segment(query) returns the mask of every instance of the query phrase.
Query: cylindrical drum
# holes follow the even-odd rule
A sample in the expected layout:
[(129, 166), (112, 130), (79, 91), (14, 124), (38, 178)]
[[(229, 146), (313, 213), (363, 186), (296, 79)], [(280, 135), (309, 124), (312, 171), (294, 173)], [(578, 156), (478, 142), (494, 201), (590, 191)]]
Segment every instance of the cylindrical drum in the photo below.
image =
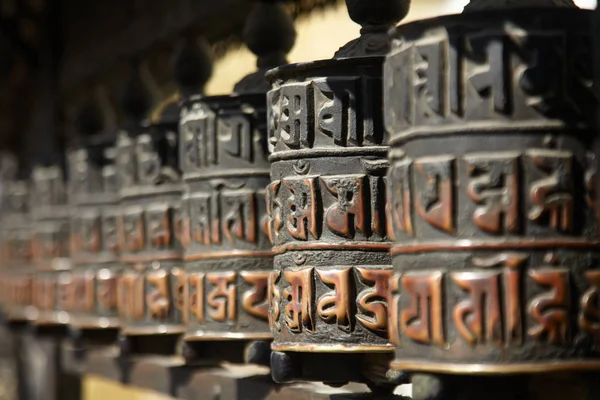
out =
[(71, 289), (69, 299), (70, 324), (76, 329), (82, 331), (92, 331), (118, 328), (118, 320), (116, 304), (117, 294), (117, 280), (120, 269), (118, 257), (118, 205), (115, 160), (115, 148), (108, 147), (113, 143), (98, 143), (71, 151), (69, 155), (69, 188), (71, 211), (71, 251), (73, 270)]
[(395, 275), (390, 284), (394, 292), (390, 306), (391, 333), (397, 348), (394, 367), (400, 370), (473, 374), (501, 374), (600, 369), (600, 290), (598, 208), (594, 183), (599, 154), (593, 152), (598, 136), (593, 128), (596, 103), (592, 87), (591, 13), (575, 9), (537, 9), (531, 12), (499, 10), (425, 20), (400, 27), (384, 69), (384, 98), (386, 125), (391, 137), (388, 205), (395, 242), (392, 251)]
[[(187, 275), (188, 308), (185, 312), (189, 315), (185, 338), (190, 346), (202, 346), (204, 354), (209, 348), (217, 348), (220, 340), (227, 348), (220, 350), (220, 356), (226, 358), (225, 349), (238, 349), (249, 341), (272, 339), (268, 324), (267, 284), (272, 267), (271, 247), (265, 229), (265, 189), (269, 182), (269, 170), (266, 125), (266, 99), (264, 94), (238, 95), (206, 97), (193, 97), (184, 102), (180, 121), (181, 163), (186, 186), (185, 207), (188, 213), (185, 219), (186, 238), (185, 263)], [(214, 351), (209, 355), (220, 357)]]
[[(150, 336), (172, 339), (184, 331), (182, 315), (184, 295), (183, 290), (185, 278), (182, 267), (181, 236), (181, 208), (182, 188), (178, 166), (177, 149), (177, 123), (151, 125), (136, 137), (122, 133), (117, 142), (117, 171), (120, 195), (119, 206), (120, 213), (119, 236), (120, 259), (124, 269), (118, 283), (117, 299), (122, 335), (140, 339)], [(144, 352), (157, 349), (129, 349)]]
[[(273, 374), (276, 380), (302, 379), (335, 381), (354, 380), (368, 380), (365, 374), (377, 375), (376, 368), (361, 367), (360, 360), (387, 365), (387, 358), (393, 348), (387, 341), (387, 309), (386, 300), (389, 279), (392, 275), (385, 215), (387, 156), (388, 148), (383, 127), (381, 81), (383, 57), (365, 57), (353, 59), (331, 60), (285, 66), (270, 71), (267, 75), (273, 86), (268, 96), (269, 139), (272, 182), (267, 190), (268, 229), (273, 246), (275, 271), (270, 284), (270, 316), (273, 335), (274, 360), (293, 358), (290, 364), (306, 366), (297, 368), (299, 376), (280, 376), (273, 366)], [(353, 355), (359, 357), (336, 363), (336, 369), (319, 357), (319, 353), (327, 353), (330, 360), (336, 359), (334, 354)]]
[(7, 320), (16, 323), (29, 321), (35, 319), (37, 313), (33, 305), (33, 281), (32, 246), (33, 232), (30, 218), (29, 197), (29, 186), (26, 180), (9, 180), (3, 182), (2, 195), (2, 218), (1, 222), (2, 242), (2, 258), (0, 295), (2, 299), (2, 310)]
[(70, 231), (69, 210), (64, 169), (56, 165), (44, 167), (35, 167), (32, 172), (31, 202), (34, 234), (33, 243), (33, 253), (35, 269), (35, 275), (33, 291), (34, 304), (38, 312), (35, 322), (38, 327), (49, 327), (68, 324), (69, 316), (66, 311), (69, 307), (70, 284), (72, 279), (69, 247)]

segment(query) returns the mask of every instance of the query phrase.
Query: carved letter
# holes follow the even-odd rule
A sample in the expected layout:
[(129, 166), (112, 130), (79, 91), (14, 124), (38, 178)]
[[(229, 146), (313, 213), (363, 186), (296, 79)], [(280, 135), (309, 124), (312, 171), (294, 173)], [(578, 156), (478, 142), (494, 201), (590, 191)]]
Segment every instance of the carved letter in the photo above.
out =
[(208, 293), (206, 302), (209, 307), (208, 314), (214, 321), (220, 322), (235, 321), (237, 316), (236, 276), (236, 272), (214, 272), (206, 274), (206, 280), (216, 288)]
[(148, 219), (148, 233), (150, 244), (156, 249), (163, 249), (169, 247), (171, 243), (171, 232), (170, 213), (168, 208), (155, 208), (147, 210), (146, 215)]
[(280, 132), (280, 136), (282, 140), (289, 148), (296, 149), (302, 147), (311, 148), (313, 139), (312, 123), (309, 123), (309, 118), (312, 114), (308, 104), (312, 104), (312, 89), (307, 82), (306, 84), (295, 84), (282, 86), (281, 93)]
[(223, 221), (223, 230), (225, 238), (232, 244), (235, 244), (235, 239), (243, 240), (248, 243), (256, 243), (257, 237), (256, 198), (256, 194), (251, 191), (244, 190), (235, 192), (222, 192), (223, 203), (225, 207)]
[(530, 199), (532, 206), (529, 212), (529, 218), (533, 221), (540, 222), (545, 215), (549, 216), (550, 223), (555, 229), (570, 232), (573, 225), (573, 187), (572, 164), (572, 153), (563, 151), (541, 150), (531, 150), (526, 153), (534, 166), (548, 176), (533, 183), (530, 190)]
[(583, 295), (581, 299), (581, 310), (579, 316), (579, 324), (582, 330), (594, 337), (596, 345), (600, 345), (600, 271), (587, 271), (585, 275), (591, 286)]
[(266, 190), (266, 208), (268, 219), (268, 234), (271, 244), (275, 244), (274, 239), (279, 236), (279, 232), (283, 226), (282, 207), (280, 199), (278, 198), (281, 181), (275, 181), (268, 186)]
[(281, 294), (277, 285), (279, 281), (280, 275), (280, 271), (273, 271), (269, 276), (269, 281), (268, 285), (269, 289), (268, 294), (270, 308), (269, 311), (269, 326), (274, 327), (277, 331), (281, 331), (281, 324), (279, 323), (280, 311)]
[(96, 299), (99, 308), (110, 311), (114, 311), (117, 306), (117, 278), (109, 269), (102, 269), (97, 272), (96, 276), (97, 290)]
[(191, 313), (196, 317), (196, 321), (201, 323), (204, 322), (205, 315), (204, 312), (204, 299), (205, 291), (204, 287), (205, 279), (205, 274), (203, 273), (193, 272), (195, 273), (190, 273), (188, 278), (190, 287), (190, 292), (189, 305)]
[(242, 301), (242, 306), (247, 313), (261, 319), (268, 320), (268, 315), (269, 305), (267, 297), (268, 287), (269, 272), (254, 272), (244, 271), (239, 273), (244, 281), (252, 285), (252, 289), (245, 292)]
[(170, 298), (169, 296), (170, 292), (168, 274), (165, 270), (158, 270), (149, 272), (148, 271), (147, 278), (148, 285), (150, 286), (148, 295), (146, 297), (146, 301), (150, 314), (151, 318), (159, 320), (168, 318), (170, 308)]
[(320, 297), (317, 302), (317, 311), (319, 315), (325, 322), (330, 323), (336, 322), (339, 329), (348, 333), (352, 330), (351, 320), (350, 303), (351, 290), (350, 281), (350, 268), (349, 269), (316, 271), (324, 284), (333, 289), (333, 290)]
[(121, 231), (121, 237), (122, 249), (126, 249), (130, 252), (136, 252), (144, 249), (145, 244), (143, 215), (142, 211), (129, 211), (124, 214), (123, 219), (123, 227)]
[(303, 178), (301, 179), (287, 179), (283, 181), (284, 184), (292, 194), (287, 200), (286, 208), (289, 213), (287, 224), (288, 231), (293, 238), (304, 241), (308, 240), (309, 231), (315, 239), (319, 238), (318, 222), (317, 209), (318, 211), (317, 186), (317, 178)]
[(475, 211), (473, 218), (476, 226), (483, 230), (491, 233), (500, 234), (504, 232), (517, 233), (520, 227), (519, 220), (519, 195), (518, 154), (493, 154), (470, 155), (465, 158), (471, 180), (467, 188), (469, 196), (478, 206)]
[(454, 157), (434, 157), (415, 161), (414, 168), (417, 173), (415, 177), (416, 195), (416, 199), (415, 204), (417, 211), (422, 218), (433, 226), (446, 232), (453, 233), (455, 229), (453, 216), (454, 206), (454, 197), (453, 192), (454, 186), (453, 177)]
[(400, 334), (399, 317), (400, 310), (399, 305), (400, 298), (399, 289), (400, 275), (395, 275), (390, 278), (390, 288), (387, 301), (388, 307), (388, 338), (391, 344), (398, 346), (401, 344)]
[(538, 340), (542, 340), (544, 336), (549, 344), (564, 345), (568, 344), (569, 328), (569, 270), (562, 268), (546, 268), (529, 271), (529, 275), (538, 285), (549, 288), (549, 291), (534, 298), (529, 305), (529, 312), (538, 324), (538, 325), (529, 329), (528, 334)]
[(444, 347), (445, 343), (445, 339), (443, 323), (443, 276), (442, 272), (430, 271), (422, 272), (410, 272), (401, 277), (402, 289), (410, 298), (410, 307), (401, 311), (401, 330), (411, 339), (426, 344), (434, 344), (440, 347)]
[(403, 160), (392, 165), (389, 171), (388, 178), (387, 204), (386, 207), (388, 215), (388, 235), (393, 239), (398, 238), (397, 232), (403, 232), (409, 235), (413, 236), (411, 193), (411, 181), (410, 181), (412, 166), (410, 160)]
[(313, 304), (313, 268), (297, 271), (284, 271), (284, 276), (291, 286), (283, 290), (283, 295), (287, 302), (284, 308), (284, 319), (291, 332), (300, 333), (304, 327), (310, 332), (314, 332), (313, 314), (312, 316)]
[(346, 238), (353, 238), (355, 233), (354, 228), (366, 236), (367, 234), (366, 230), (367, 222), (365, 218), (364, 192), (363, 194), (365, 177), (361, 175), (352, 175), (350, 176), (335, 176), (322, 178), (329, 192), (335, 196), (337, 200), (326, 212), (326, 217), (327, 225), (333, 233)]
[(358, 268), (358, 272), (361, 279), (369, 288), (364, 290), (357, 295), (357, 301), (358, 311), (356, 317), (359, 322), (371, 331), (380, 332), (384, 332), (387, 327), (388, 312), (386, 302), (389, 292), (389, 281), (393, 274), (392, 270), (378, 270)]
[(489, 341), (500, 345), (502, 340), (501, 309), (499, 291), (500, 272), (483, 271), (481, 272), (462, 272), (450, 274), (454, 283), (469, 294), (469, 297), (456, 305), (453, 311), (453, 320), (458, 332), (466, 342), (472, 345)]

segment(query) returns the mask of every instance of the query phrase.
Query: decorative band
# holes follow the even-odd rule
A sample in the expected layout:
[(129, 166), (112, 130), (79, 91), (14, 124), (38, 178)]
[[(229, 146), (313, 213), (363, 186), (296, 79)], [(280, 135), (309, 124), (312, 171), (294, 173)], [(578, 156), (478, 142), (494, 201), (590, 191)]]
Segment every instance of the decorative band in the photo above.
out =
[(398, 245), (391, 248), (391, 255), (412, 254), (430, 252), (455, 252), (481, 250), (491, 250), (495, 251), (519, 249), (532, 250), (541, 249), (539, 250), (560, 248), (590, 250), (600, 250), (600, 242), (585, 240), (559, 239), (530, 239), (532, 240), (510, 241), (491, 241), (461, 240), (449, 242), (441, 242), (421, 243), (406, 245)]
[(273, 256), (273, 252), (268, 250), (259, 251), (247, 250), (232, 250), (230, 251), (215, 252), (207, 253), (203, 253), (187, 254), (183, 257), (185, 261), (210, 260), (214, 259), (233, 258), (243, 258), (247, 257), (250, 258), (269, 257)]
[(346, 344), (305, 344), (299, 343), (281, 344), (273, 342), (270, 348), (274, 351), (290, 352), (313, 353), (384, 353), (393, 352), (395, 348), (392, 344), (380, 345), (366, 345), (362, 344), (358, 345)]

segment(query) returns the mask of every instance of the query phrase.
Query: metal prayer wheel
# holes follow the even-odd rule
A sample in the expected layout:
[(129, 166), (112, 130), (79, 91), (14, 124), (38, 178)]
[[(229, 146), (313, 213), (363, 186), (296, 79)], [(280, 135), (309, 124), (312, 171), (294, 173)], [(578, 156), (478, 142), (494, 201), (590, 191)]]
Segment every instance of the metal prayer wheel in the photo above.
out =
[(270, 283), (271, 323), (273, 335), (272, 375), (276, 381), (313, 380), (336, 384), (352, 381), (367, 383), (372, 389), (390, 391), (403, 380), (401, 374), (386, 376), (389, 361), (393, 358), (393, 347), (387, 340), (387, 305), (388, 281), (392, 275), (385, 207), (388, 142), (384, 133), (381, 95), (383, 55), (389, 50), (388, 28), (406, 15), (409, 3), (395, 1), (377, 2), (377, 7), (365, 7), (365, 2), (347, 1), (349, 12), (353, 19), (365, 26), (380, 21), (369, 29), (363, 28), (361, 38), (348, 44), (335, 55), (338, 59), (283, 66), (266, 74), (273, 87), (268, 95), (270, 160), (272, 182), (267, 190), (268, 229), (273, 246), (275, 271)]
[(61, 166), (55, 165), (34, 167), (31, 176), (31, 209), (34, 233), (33, 238), (33, 261), (35, 268), (35, 275), (33, 285), (33, 300), (37, 313), (34, 324), (41, 328), (49, 328), (66, 325), (69, 321), (69, 315), (66, 311), (69, 307), (70, 286), (72, 278), (71, 273), (71, 262), (69, 249), (70, 229), (70, 218), (66, 187), (65, 172)]
[[(267, 285), (272, 266), (272, 256), (269, 242), (263, 225), (265, 213), (264, 190), (268, 183), (269, 172), (266, 145), (266, 108), (265, 95), (253, 95), (203, 97), (191, 98), (183, 104), (181, 122), (182, 167), (186, 186), (185, 204), (189, 215), (185, 218), (188, 241), (185, 254), (189, 299), (187, 312), (189, 316), (184, 340), (194, 347), (205, 344), (198, 355), (217, 348), (220, 340), (228, 350), (238, 350), (238, 357), (243, 354), (243, 347), (249, 341), (271, 340), (268, 322)], [(208, 356), (220, 356), (217, 352)]]
[(501, 375), (600, 369), (600, 291), (598, 206), (595, 187), (598, 153), (593, 150), (599, 139), (594, 120), (597, 105), (592, 86), (593, 79), (590, 12), (576, 9), (536, 8), (526, 12), (508, 9), (477, 11), (472, 6), (473, 12), (411, 23), (398, 28), (384, 70), (384, 100), (386, 125), (391, 137), (390, 168), (388, 175), (388, 204), (394, 240), (392, 251), (395, 275), (390, 284), (393, 294), (390, 306), (391, 336), (396, 346), (396, 359), (391, 365), (398, 370), (431, 373)]
[(76, 331), (92, 333), (111, 332), (113, 337), (119, 325), (117, 310), (117, 281), (120, 271), (118, 244), (118, 205), (117, 172), (115, 165), (116, 150), (113, 138), (96, 135), (83, 139), (83, 143), (68, 153), (69, 173), (69, 193), (71, 209), (71, 253), (73, 268), (72, 280), (69, 300), (70, 324)]
[[(2, 251), (1, 280), (0, 293), (4, 317), (11, 323), (23, 323), (35, 319), (36, 311), (33, 305), (33, 282), (32, 247), (33, 231), (30, 216), (29, 199), (29, 184), (27, 180), (20, 179), (14, 174), (10, 174), (2, 181), (2, 215), (1, 219)], [(13, 160), (2, 160), (12, 163)], [(16, 159), (13, 166), (16, 170)]]
[(119, 205), (120, 209), (119, 238), (120, 259), (123, 270), (118, 282), (117, 304), (121, 327), (121, 333), (128, 341), (127, 351), (133, 353), (174, 353), (178, 337), (184, 331), (183, 318), (184, 286), (185, 276), (182, 269), (181, 222), (181, 209), (182, 187), (178, 164), (177, 117), (166, 113), (160, 120), (131, 135), (124, 132), (117, 139), (117, 173), (119, 189)]
[(180, 125), (182, 166), (186, 188), (185, 202), (188, 213), (186, 226), (188, 242), (185, 252), (188, 292), (188, 322), (185, 337), (187, 358), (234, 362), (269, 363), (271, 335), (268, 318), (268, 281), (273, 269), (273, 258), (266, 228), (265, 188), (270, 183), (267, 138), (266, 113), (266, 92), (269, 87), (263, 76), (267, 69), (286, 62), (285, 55), (294, 44), (295, 34), (292, 20), (283, 7), (275, 2), (256, 2), (247, 20), (244, 35), (245, 42), (258, 57), (259, 71), (244, 78), (236, 86), (232, 95), (222, 96), (192, 96), (183, 102)]

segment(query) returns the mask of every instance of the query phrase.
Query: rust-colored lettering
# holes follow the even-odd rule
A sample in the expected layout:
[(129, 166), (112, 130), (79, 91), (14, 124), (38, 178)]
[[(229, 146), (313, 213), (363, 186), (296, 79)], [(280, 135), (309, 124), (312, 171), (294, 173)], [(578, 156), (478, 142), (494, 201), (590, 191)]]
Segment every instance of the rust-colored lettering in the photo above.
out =
[(189, 297), (187, 281), (187, 277), (184, 270), (180, 268), (173, 268), (171, 271), (171, 275), (173, 278), (174, 289), (173, 290), (173, 300), (175, 309), (179, 311), (182, 317), (182, 320), (185, 324), (188, 320), (188, 308), (186, 303)]
[(268, 186), (266, 190), (266, 209), (268, 220), (267, 230), (269, 239), (272, 245), (274, 243), (275, 238), (279, 236), (279, 231), (283, 228), (282, 205), (280, 200), (278, 197), (281, 181), (275, 181)]
[(284, 271), (284, 278), (289, 282), (291, 286), (283, 290), (283, 296), (288, 303), (284, 306), (284, 319), (288, 328), (295, 333), (300, 333), (304, 328), (310, 332), (314, 331), (314, 325), (312, 312), (313, 308), (313, 267), (298, 271)]
[(572, 175), (572, 153), (564, 151), (544, 150), (531, 150), (526, 153), (534, 166), (541, 171), (547, 174), (547, 176), (535, 182), (531, 185), (529, 197), (532, 205), (528, 215), (531, 221), (541, 222), (547, 214), (551, 226), (558, 230), (570, 232), (573, 226), (573, 183), (574, 179)]
[(511, 233), (517, 233), (520, 227), (519, 214), (519, 193), (518, 154), (511, 153), (505, 154), (487, 154), (471, 155), (465, 158), (471, 180), (468, 185), (467, 190), (468, 196), (478, 205), (472, 218), (476, 226), (484, 231), (500, 235), (504, 231)]
[(401, 330), (412, 340), (426, 344), (434, 344), (440, 347), (444, 347), (445, 343), (443, 320), (443, 273), (438, 271), (425, 271), (421, 272), (411, 272), (401, 276), (402, 291), (411, 298), (409, 307), (401, 311)]
[(235, 272), (214, 272), (205, 274), (207, 281), (215, 287), (212, 291), (208, 292), (206, 302), (209, 307), (208, 314), (213, 320), (219, 322), (236, 321), (237, 317), (237, 305), (236, 280), (237, 276)]
[(454, 196), (453, 192), (454, 188), (453, 176), (454, 158), (450, 157), (432, 157), (434, 158), (420, 159), (414, 162), (415, 176), (415, 206), (418, 213), (424, 220), (433, 226), (446, 232), (453, 233), (455, 229), (454, 222)]
[(531, 302), (529, 306), (529, 313), (538, 324), (528, 330), (528, 334), (538, 340), (546, 339), (548, 343), (558, 345), (567, 345), (569, 337), (569, 298), (570, 294), (569, 287), (569, 270), (564, 268), (543, 268), (545, 269), (530, 270), (529, 275), (535, 283), (550, 290), (535, 297)]
[(348, 176), (334, 176), (325, 178), (321, 178), (329, 192), (336, 197), (337, 201), (326, 211), (325, 217), (327, 225), (332, 232), (344, 238), (353, 238), (355, 234), (354, 229), (362, 233), (366, 236), (367, 221), (365, 217), (364, 190), (365, 176), (361, 175), (352, 175)]
[(195, 317), (196, 321), (202, 323), (205, 319), (205, 311), (204, 300), (205, 290), (204, 286), (205, 282), (205, 273), (194, 272), (189, 274), (188, 278), (189, 286), (189, 307), (190, 311)]
[(454, 323), (458, 332), (467, 343), (474, 345), (488, 342), (502, 344), (502, 335), (501, 304), (499, 294), (500, 272), (494, 271), (480, 271), (478, 272), (460, 272), (451, 274), (451, 278), (457, 286), (468, 293), (468, 298), (461, 301), (454, 308), (452, 313)]
[(281, 331), (281, 325), (279, 322), (280, 314), (280, 310), (281, 294), (277, 285), (279, 281), (281, 273), (278, 271), (274, 271), (269, 275), (268, 292), (268, 301), (270, 306), (269, 311), (269, 326), (274, 327), (277, 331)]
[(412, 211), (411, 186), (411, 174), (412, 166), (410, 160), (403, 160), (396, 163), (390, 168), (387, 180), (387, 186), (388, 184), (386, 211), (388, 215), (387, 220), (388, 225), (387, 228), (388, 235), (393, 240), (397, 238), (396, 230), (400, 231), (412, 236), (413, 234)]
[(401, 342), (400, 336), (399, 315), (400, 311), (399, 304), (400, 299), (399, 288), (401, 276), (398, 274), (391, 276), (389, 283), (389, 288), (387, 304), (388, 308), (388, 339), (392, 345), (400, 346)]
[(142, 211), (138, 212), (131, 212), (124, 215), (122, 220), (121, 237), (120, 242), (123, 244), (119, 247), (122, 249), (126, 249), (131, 252), (136, 252), (144, 249), (145, 240), (144, 233), (144, 224)]
[(317, 212), (318, 208), (317, 187), (317, 178), (306, 178), (304, 179), (288, 179), (283, 181), (284, 185), (287, 187), (291, 194), (286, 203), (287, 212), (289, 213), (288, 217), (287, 226), (288, 231), (293, 238), (305, 241), (309, 239), (309, 232), (315, 239), (319, 239), (319, 228)]
[(581, 297), (581, 309), (579, 315), (579, 325), (583, 331), (587, 333), (593, 337), (597, 345), (600, 345), (600, 271), (588, 271), (584, 274), (591, 286)]
[(234, 192), (222, 192), (222, 198), (225, 209), (222, 223), (224, 235), (230, 244), (236, 244), (236, 239), (251, 243), (256, 243), (257, 237), (257, 228), (258, 230), (256, 211), (256, 193), (252, 191), (243, 190)]
[(249, 314), (260, 319), (268, 320), (268, 312), (269, 308), (268, 297), (268, 283), (270, 272), (258, 272), (242, 271), (240, 274), (243, 280), (253, 286), (252, 289), (245, 292), (242, 298), (242, 308)]
[(350, 276), (351, 268), (335, 270), (317, 270), (317, 273), (324, 284), (333, 289), (333, 290), (321, 296), (317, 302), (317, 311), (319, 316), (327, 323), (337, 323), (338, 328), (344, 332), (348, 333), (352, 330), (350, 302), (351, 291)]
[(170, 213), (168, 208), (159, 208), (157, 209), (148, 210), (146, 213), (148, 220), (148, 229), (149, 241), (152, 247), (156, 249), (162, 249), (171, 245), (171, 232)]
[(387, 328), (388, 312), (386, 300), (389, 294), (389, 281), (393, 274), (392, 270), (382, 270), (358, 268), (358, 273), (361, 279), (369, 288), (362, 291), (357, 295), (357, 302), (358, 310), (356, 318), (364, 326), (374, 332), (384, 332)]
[(97, 287), (96, 300), (99, 307), (104, 310), (113, 311), (117, 308), (117, 286), (118, 278), (114, 273), (107, 269), (102, 269), (96, 273), (96, 281)]
[(146, 280), (149, 287), (146, 297), (146, 305), (150, 313), (151, 318), (159, 320), (165, 319), (168, 317), (171, 305), (169, 295), (170, 295), (168, 273), (164, 270), (157, 270), (155, 271), (151, 271), (147, 273)]

